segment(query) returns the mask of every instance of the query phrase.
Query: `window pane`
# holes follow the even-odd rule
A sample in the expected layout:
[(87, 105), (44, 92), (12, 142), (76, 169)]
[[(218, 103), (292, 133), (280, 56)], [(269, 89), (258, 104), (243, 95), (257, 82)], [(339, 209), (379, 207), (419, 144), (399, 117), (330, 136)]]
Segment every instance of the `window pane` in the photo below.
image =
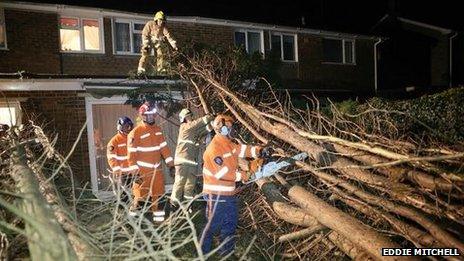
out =
[(324, 61), (329, 62), (335, 62), (339, 63), (343, 62), (342, 55), (342, 42), (341, 40), (329, 39), (323, 39), (323, 47)]
[(345, 62), (348, 63), (354, 63), (353, 46), (353, 42), (351, 41), (345, 41)]
[(245, 33), (243, 32), (235, 32), (235, 38), (234, 36), (235, 41), (235, 45), (237, 46), (241, 46), (245, 47)]
[(145, 25), (144, 24), (134, 23), (134, 30), (142, 31)]
[(4, 48), (6, 45), (5, 32), (6, 34), (5, 30), (5, 26), (2, 24), (0, 24), (0, 48)]
[(17, 108), (11, 107), (0, 107), (0, 124), (5, 124), (11, 127), (11, 126), (16, 125), (17, 116), (16, 109)]
[(252, 32), (247, 32), (248, 40), (248, 53), (251, 54), (255, 53), (256, 52), (260, 52), (261, 43), (260, 38), (261, 40), (260, 33)]
[(100, 50), (100, 41), (99, 24), (98, 20), (83, 20), (84, 36), (84, 48), (87, 50)]
[(294, 36), (284, 35), (283, 36), (283, 46), (284, 56), (284, 60), (291, 61), (295, 60), (295, 51)]
[(121, 52), (130, 52), (130, 31), (129, 24), (127, 23), (115, 23), (115, 35), (116, 47), (116, 51)]
[(80, 32), (79, 30), (71, 29), (60, 29), (60, 36), (61, 50), (70, 51), (79, 51), (81, 50), (80, 43)]
[(141, 52), (142, 38), (142, 34), (136, 33), (134, 33), (133, 36), (133, 44), (134, 48), (133, 52), (135, 53), (139, 53)]
[(61, 27), (78, 27), (79, 25), (79, 20), (76, 18), (66, 18), (62, 17), (61, 19), (60, 17), (60, 23)]
[(278, 55), (279, 59), (281, 59), (281, 36), (279, 35), (271, 35), (271, 48), (272, 52)]

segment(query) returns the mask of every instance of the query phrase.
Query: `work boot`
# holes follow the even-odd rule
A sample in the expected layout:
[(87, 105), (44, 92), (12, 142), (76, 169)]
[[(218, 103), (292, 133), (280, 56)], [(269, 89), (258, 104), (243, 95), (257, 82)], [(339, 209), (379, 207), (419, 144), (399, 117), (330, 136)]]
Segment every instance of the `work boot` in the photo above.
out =
[(153, 211), (153, 221), (157, 223), (161, 223), (164, 222), (165, 218), (165, 214), (166, 214), (164, 210), (156, 210), (158, 211)]
[(138, 75), (144, 75), (146, 72), (145, 68), (141, 67), (138, 67), (137, 72)]

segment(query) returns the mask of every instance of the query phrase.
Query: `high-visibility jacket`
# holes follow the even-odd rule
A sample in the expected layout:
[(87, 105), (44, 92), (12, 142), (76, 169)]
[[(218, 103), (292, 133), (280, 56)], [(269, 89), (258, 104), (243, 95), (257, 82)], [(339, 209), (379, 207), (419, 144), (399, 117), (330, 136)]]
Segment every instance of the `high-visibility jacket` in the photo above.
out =
[(170, 150), (168, 146), (161, 129), (159, 126), (142, 123), (134, 128), (129, 134), (127, 143), (129, 168), (131, 170), (140, 170), (141, 175), (153, 173), (153, 171), (161, 171), (161, 159), (164, 159), (165, 163), (171, 168), (173, 165), (173, 159), (171, 156)]
[(197, 166), (199, 162), (197, 162), (200, 144), (199, 143), (201, 138), (207, 134), (208, 132), (212, 131), (211, 121), (213, 120), (213, 116), (208, 115), (192, 121), (183, 123), (180, 125), (179, 132), (175, 154), (175, 159), (174, 161), (175, 165), (184, 165)]
[(167, 39), (171, 46), (175, 49), (176, 47), (176, 42), (171, 36), (166, 26), (165, 25), (161, 26), (160, 26), (154, 21), (150, 21), (148, 22), (147, 22), (142, 31), (142, 42), (143, 46), (147, 46), (151, 43), (153, 44), (155, 48), (158, 48), (160, 43), (166, 39)]
[(236, 187), (235, 182), (247, 180), (246, 172), (239, 169), (238, 158), (258, 158), (262, 147), (258, 146), (253, 146), (241, 144), (236, 144), (226, 137), (218, 134), (213, 138), (211, 142), (207, 147), (203, 157), (204, 164), (203, 167), (203, 193), (221, 195), (234, 195)]
[(107, 145), (107, 160), (110, 167), (113, 172), (117, 171), (121, 171), (123, 173), (131, 170), (127, 167), (129, 166), (127, 154), (127, 136), (120, 133), (115, 134), (112, 138)]

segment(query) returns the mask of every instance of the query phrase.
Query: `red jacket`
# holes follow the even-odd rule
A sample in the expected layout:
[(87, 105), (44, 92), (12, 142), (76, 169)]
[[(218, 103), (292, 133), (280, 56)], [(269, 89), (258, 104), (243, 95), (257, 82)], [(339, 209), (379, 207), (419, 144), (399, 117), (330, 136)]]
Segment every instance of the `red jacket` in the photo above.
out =
[(219, 195), (235, 195), (235, 182), (242, 181), (247, 179), (246, 173), (239, 169), (238, 160), (240, 158), (257, 158), (260, 153), (261, 147), (257, 146), (252, 146), (241, 144), (236, 144), (226, 137), (218, 134), (213, 138), (211, 142), (207, 147), (203, 156), (204, 165), (203, 168), (203, 193), (208, 193)]

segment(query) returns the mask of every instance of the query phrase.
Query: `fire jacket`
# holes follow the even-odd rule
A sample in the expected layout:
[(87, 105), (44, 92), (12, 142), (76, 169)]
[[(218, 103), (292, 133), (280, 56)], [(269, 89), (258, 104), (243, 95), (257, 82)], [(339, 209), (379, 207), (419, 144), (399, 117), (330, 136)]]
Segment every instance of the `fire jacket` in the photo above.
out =
[(245, 171), (240, 170), (238, 162), (239, 158), (258, 158), (262, 148), (258, 146), (252, 146), (241, 144), (236, 144), (226, 137), (222, 135), (216, 135), (207, 147), (203, 157), (204, 164), (203, 169), (203, 193), (221, 195), (234, 195), (236, 187), (234, 182), (242, 181), (246, 181), (248, 177)]
[(202, 137), (212, 130), (212, 127), (210, 123), (213, 119), (213, 116), (207, 115), (203, 117), (192, 121), (187, 123), (188, 122), (180, 124), (179, 132), (175, 154), (175, 165), (183, 165), (198, 166), (197, 158), (198, 160), (199, 146), (200, 146), (199, 142)]
[(165, 25), (161, 26), (160, 26), (154, 21), (150, 21), (148, 22), (147, 22), (142, 31), (142, 42), (143, 46), (147, 46), (151, 43), (153, 44), (155, 48), (158, 48), (160, 43), (166, 39), (167, 39), (171, 46), (175, 49), (176, 47), (176, 42), (171, 36), (166, 26)]
[(161, 129), (159, 126), (142, 123), (134, 128), (128, 135), (128, 144), (127, 142), (129, 169), (132, 170), (139, 170), (143, 174), (151, 173), (156, 170), (161, 171), (161, 159), (163, 158), (165, 162), (169, 167), (173, 167), (173, 159), (171, 156), (170, 150), (165, 139)]
[(112, 138), (107, 145), (107, 157), (108, 163), (111, 168), (112, 172), (118, 171), (125, 172), (129, 171), (128, 166), (129, 166), (127, 154), (127, 136), (120, 133), (115, 134)]

